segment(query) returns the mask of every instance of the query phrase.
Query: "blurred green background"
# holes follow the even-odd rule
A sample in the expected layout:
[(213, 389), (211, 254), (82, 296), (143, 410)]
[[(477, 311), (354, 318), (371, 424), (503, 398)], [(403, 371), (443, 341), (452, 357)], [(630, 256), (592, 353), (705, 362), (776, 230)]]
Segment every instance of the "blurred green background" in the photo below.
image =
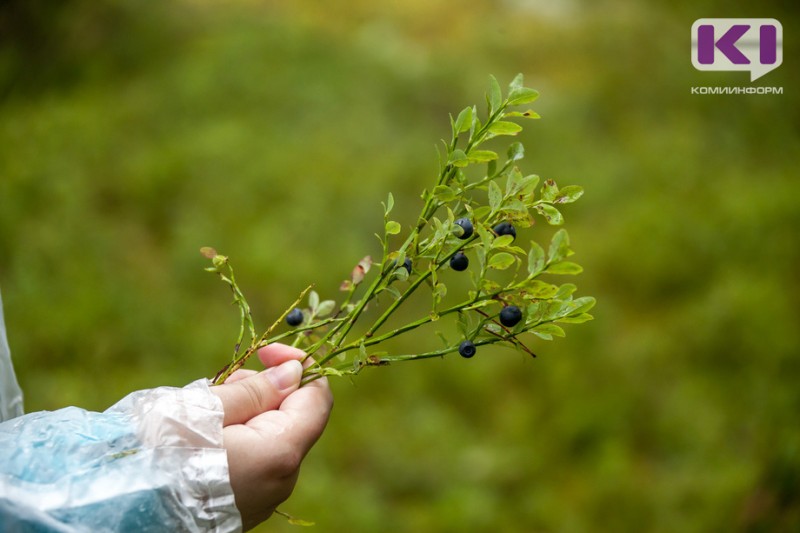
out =
[[(0, 4), (0, 277), (10, 342), (29, 411), (76, 405), (101, 411), (129, 391), (165, 384), (178, 385), (213, 374), (226, 359), (238, 324), (226, 288), (206, 272), (198, 248), (209, 244), (231, 257), (258, 319), (268, 323), (311, 281), (324, 298), (339, 298), (338, 285), (362, 255), (380, 253), (373, 233), (381, 227), (380, 201), (392, 190), (401, 222), (411, 224), (436, 173), (435, 142), (448, 134), (448, 115), (482, 99), (488, 73), (506, 83), (519, 71), (543, 95), (533, 106), (544, 118), (525, 124), (523, 171), (586, 187), (585, 197), (564, 211), (577, 259), (585, 268), (578, 294), (597, 296), (596, 321), (569, 328), (565, 340), (534, 343), (536, 361), (503, 349), (485, 350), (469, 361), (454, 357), (374, 370), (332, 383), (337, 403), (327, 431), (308, 458), (295, 493), (282, 509), (317, 523), (317, 531), (486, 531), (800, 531), (800, 238), (800, 208), (797, 10), (791, 2), (676, 2), (506, 0), (319, 3), (308, 0), (261, 2), (78, 0), (58, 2), (16, 0)], [(698, 72), (690, 65), (690, 27), (697, 17), (776, 17), (785, 27), (784, 65), (753, 84), (784, 87), (783, 96), (690, 95), (690, 86), (750, 84), (747, 74)], [(427, 334), (407, 336), (396, 349), (410, 352), (430, 342)], [(277, 516), (258, 531), (296, 531)], [(537, 225), (533, 235), (548, 240), (553, 229)]]

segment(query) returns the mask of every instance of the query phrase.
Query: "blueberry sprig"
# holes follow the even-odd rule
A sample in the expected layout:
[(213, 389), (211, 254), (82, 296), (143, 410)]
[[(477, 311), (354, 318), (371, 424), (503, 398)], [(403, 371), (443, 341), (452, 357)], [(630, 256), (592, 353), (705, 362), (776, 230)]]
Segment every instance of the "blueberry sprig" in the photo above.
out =
[[(559, 187), (551, 178), (539, 185), (539, 176), (523, 174), (517, 164), (525, 155), (521, 142), (509, 143), (503, 162), (497, 152), (483, 147), (491, 139), (517, 135), (523, 127), (512, 119), (538, 119), (536, 112), (512, 109), (534, 101), (539, 93), (523, 86), (522, 74), (510, 83), (505, 98), (495, 77), (490, 77), (485, 121), (480, 120), (477, 106), (466, 107), (451, 122), (452, 138), (444, 144), (435, 185), (421, 194), (425, 205), (400, 246), (394, 244), (404, 227), (390, 217), (395, 204), (391, 192), (384, 204), (383, 235), (377, 234), (382, 250), (382, 260), (375, 263), (369, 255), (361, 259), (339, 289), (345, 293), (343, 301), (324, 300), (310, 287), (261, 335), (257, 337), (248, 305), (235, 280), (229, 259), (209, 247), (201, 250), (213, 263), (207, 270), (214, 272), (230, 286), (241, 315), (241, 326), (231, 361), (216, 376), (213, 383), (221, 383), (260, 347), (289, 337), (315, 361), (305, 369), (304, 383), (322, 376), (355, 374), (368, 366), (381, 366), (401, 361), (440, 357), (454, 352), (471, 359), (481, 346), (500, 343), (535, 355), (520, 337), (527, 332), (545, 341), (565, 334), (559, 323), (580, 323), (593, 318), (588, 312), (595, 304), (594, 297), (572, 297), (577, 288), (572, 282), (558, 285), (539, 278), (549, 275), (575, 275), (583, 270), (578, 264), (566, 259), (572, 255), (566, 230), (558, 229), (550, 238), (547, 251), (533, 239), (527, 249), (514, 242), (532, 229), (536, 215), (555, 227), (565, 222), (558, 206), (576, 201), (584, 193), (580, 186)], [(443, 348), (415, 354), (391, 354), (373, 351), (378, 344), (448, 316), (455, 316), (460, 338), (450, 341), (441, 334)], [(423, 287), (431, 293), (431, 312), (401, 326), (388, 329), (385, 324), (408, 298)], [(473, 287), (465, 294), (448, 294), (447, 281), (466, 272)], [(379, 315), (353, 333), (368, 305), (379, 307)], [(290, 329), (274, 333), (284, 321)], [(242, 348), (245, 337), (250, 339), (246, 348)], [(307, 295), (307, 307), (299, 307)]]

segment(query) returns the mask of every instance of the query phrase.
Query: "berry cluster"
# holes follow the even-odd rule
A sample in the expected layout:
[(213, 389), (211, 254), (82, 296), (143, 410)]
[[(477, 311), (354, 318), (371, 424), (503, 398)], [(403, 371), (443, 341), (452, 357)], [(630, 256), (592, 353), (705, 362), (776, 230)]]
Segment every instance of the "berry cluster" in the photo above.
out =
[[(380, 366), (395, 362), (440, 357), (455, 351), (465, 358), (474, 358), (479, 346), (498, 343), (533, 354), (521, 337), (524, 333), (546, 340), (565, 335), (558, 323), (579, 323), (593, 318), (586, 312), (595, 304), (592, 297), (573, 298), (576, 287), (572, 282), (558, 285), (542, 278), (552, 275), (573, 275), (581, 272), (581, 267), (567, 258), (573, 254), (566, 231), (562, 228), (551, 235), (547, 250), (533, 239), (527, 249), (516, 244), (519, 230), (524, 235), (539, 217), (552, 226), (563, 225), (561, 206), (575, 201), (584, 193), (579, 186), (560, 187), (552, 180), (540, 181), (537, 175), (523, 175), (517, 164), (525, 155), (521, 142), (510, 142), (503, 161), (497, 152), (481, 148), (488, 139), (517, 135), (523, 127), (512, 119), (538, 119), (536, 112), (511, 109), (535, 100), (539, 93), (523, 86), (521, 74), (512, 81), (504, 98), (496, 79), (490, 77), (486, 118), (481, 120), (476, 106), (464, 108), (451, 122), (452, 136), (441, 156), (438, 177), (433, 187), (423, 193), (423, 209), (402, 241), (395, 241), (404, 226), (389, 217), (395, 205), (391, 192), (385, 202), (381, 260), (375, 263), (369, 255), (361, 259), (339, 289), (345, 293), (341, 302), (323, 300), (309, 287), (261, 336), (256, 335), (250, 309), (235, 280), (229, 259), (210, 248), (200, 250), (213, 261), (208, 270), (216, 273), (231, 287), (242, 321), (232, 359), (213, 380), (220, 384), (260, 347), (290, 337), (315, 360), (305, 371), (305, 383), (324, 375), (355, 374), (367, 366)], [(445, 347), (420, 353), (390, 355), (373, 350), (384, 341), (429, 324), (447, 316), (455, 316), (460, 338), (453, 342), (440, 333)], [(430, 288), (431, 312), (400, 327), (386, 330), (386, 322), (417, 289)], [(446, 267), (453, 271), (467, 273), (472, 286), (467, 294), (448, 293)], [(379, 305), (379, 316), (354, 335), (353, 329), (368, 304)], [(290, 328), (276, 333), (283, 322)]]

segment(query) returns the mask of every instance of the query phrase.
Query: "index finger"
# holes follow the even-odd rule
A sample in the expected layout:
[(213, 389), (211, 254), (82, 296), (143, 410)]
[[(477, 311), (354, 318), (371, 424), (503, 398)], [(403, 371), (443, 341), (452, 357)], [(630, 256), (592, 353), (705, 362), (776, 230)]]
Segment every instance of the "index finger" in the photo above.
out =
[(257, 353), (260, 360), (264, 366), (268, 368), (279, 365), (289, 360), (302, 360), (306, 357), (306, 353), (301, 349), (280, 343), (273, 343), (259, 349)]

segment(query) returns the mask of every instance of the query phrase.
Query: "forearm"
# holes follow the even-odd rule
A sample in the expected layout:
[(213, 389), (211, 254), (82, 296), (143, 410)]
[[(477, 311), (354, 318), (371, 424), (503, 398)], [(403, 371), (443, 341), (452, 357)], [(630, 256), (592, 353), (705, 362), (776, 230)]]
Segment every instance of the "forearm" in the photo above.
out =
[(226, 452), (222, 445), (222, 404), (204, 382), (196, 382), (182, 389), (164, 387), (133, 393), (102, 414), (71, 407), (52, 412), (32, 413), (0, 424), (0, 495), (13, 504), (0, 506), (2, 521), (31, 521), (47, 529), (46, 521), (54, 521), (70, 531), (72, 527), (99, 531), (178, 530), (228, 532), (241, 530), (241, 522), (228, 477)]

